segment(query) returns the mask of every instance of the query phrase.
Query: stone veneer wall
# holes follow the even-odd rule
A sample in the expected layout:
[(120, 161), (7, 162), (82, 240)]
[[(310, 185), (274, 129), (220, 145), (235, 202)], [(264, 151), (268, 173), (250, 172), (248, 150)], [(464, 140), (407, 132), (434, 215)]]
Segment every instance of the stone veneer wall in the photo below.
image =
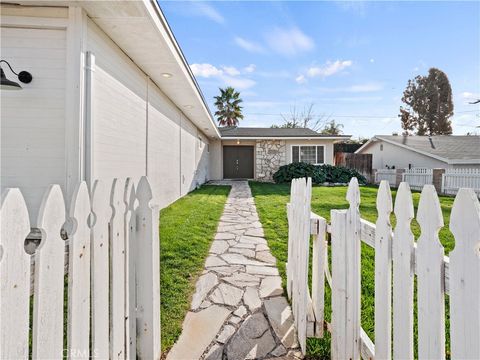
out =
[(277, 171), (279, 167), (286, 164), (286, 142), (281, 140), (257, 140), (255, 148), (256, 154), (256, 179), (260, 181), (267, 181), (265, 182), (273, 181), (273, 174)]

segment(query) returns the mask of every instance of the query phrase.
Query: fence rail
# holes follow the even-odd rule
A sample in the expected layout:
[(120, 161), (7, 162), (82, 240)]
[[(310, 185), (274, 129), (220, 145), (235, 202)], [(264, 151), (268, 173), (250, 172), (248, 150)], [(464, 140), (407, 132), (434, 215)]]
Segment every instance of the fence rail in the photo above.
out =
[[(147, 178), (143, 177), (136, 188), (131, 180), (115, 179), (108, 187), (104, 182), (96, 181), (90, 195), (85, 181), (76, 187), (68, 213), (60, 185), (51, 185), (44, 195), (36, 224), (30, 224), (28, 209), (20, 190), (16, 188), (6, 189), (2, 195), (0, 253), (0, 331), (1, 335), (0, 358), (5, 359), (29, 358), (31, 340), (32, 359), (59, 359), (65, 357), (72, 359), (100, 358), (118, 359), (133, 358), (160, 359), (160, 337), (158, 208), (150, 204), (152, 193)], [(32, 227), (38, 227), (42, 234), (40, 244), (33, 255), (28, 255), (23, 244)], [(68, 234), (68, 262), (65, 258), (66, 242), (60, 235), (66, 224), (72, 224)], [(66, 296), (64, 289), (65, 276), (68, 276)], [(33, 266), (33, 295), (30, 289)], [(64, 324), (64, 303), (68, 308)], [(29, 312), (33, 301), (33, 313)], [(30, 331), (30, 315), (33, 320)], [(64, 327), (67, 334), (64, 339)]]
[[(480, 204), (472, 189), (460, 189), (453, 204), (449, 227), (455, 238), (455, 247), (448, 257), (444, 256), (444, 250), (439, 241), (438, 232), (443, 225), (443, 219), (437, 195), (432, 185), (426, 185), (422, 191), (416, 219), (421, 229), (421, 235), (416, 241), (409, 227), (414, 217), (412, 197), (408, 183), (400, 183), (394, 207), (387, 181), (382, 181), (377, 196), (378, 217), (375, 224), (361, 219), (359, 211), (360, 198), (357, 180), (352, 178), (347, 194), (349, 210), (331, 210), (331, 225), (325, 219), (312, 213), (307, 216), (303, 215), (309, 208), (310, 198), (299, 198), (310, 193), (311, 184), (304, 179), (292, 181), (291, 201), (288, 207), (289, 233), (287, 276), (287, 286), (294, 286), (299, 279), (303, 285), (297, 287), (297, 291), (289, 293), (293, 304), (302, 304), (306, 301), (307, 314), (303, 321), (295, 319), (299, 333), (307, 332), (308, 336), (323, 337), (324, 319), (324, 278), (332, 289), (332, 322), (324, 327), (332, 334), (331, 355), (333, 359), (389, 358), (414, 359), (414, 331), (413, 310), (415, 305), (418, 310), (418, 358), (445, 358), (445, 294), (449, 294), (451, 358), (480, 358), (480, 272), (480, 258), (477, 253), (480, 242)], [(374, 248), (375, 252), (375, 345), (363, 330), (360, 323), (360, 241)], [(306, 217), (310, 223), (310, 232), (313, 236), (313, 253), (311, 264), (301, 262), (308, 257), (309, 246), (298, 242), (310, 243), (308, 237), (298, 237), (298, 225), (306, 222)], [(305, 267), (312, 266), (312, 293), (304, 285), (309, 279), (304, 277)], [(328, 266), (326, 236), (329, 232), (331, 236), (331, 274)], [(389, 218), (393, 210), (396, 217), (396, 227), (392, 229)], [(414, 303), (414, 287), (415, 275), (417, 286), (417, 299)], [(305, 208), (303, 212), (291, 211), (300, 204)], [(303, 351), (306, 345), (302, 336), (299, 340)], [(312, 326), (314, 331), (308, 331)]]
[(471, 188), (480, 196), (480, 169), (446, 169), (444, 174), (442, 174), (442, 193), (449, 194), (453, 195), (457, 193), (460, 188), (464, 187)]
[(375, 176), (375, 183), (379, 183), (383, 180), (387, 180), (390, 184), (395, 184), (396, 182), (397, 170), (395, 169), (380, 169), (376, 171)]

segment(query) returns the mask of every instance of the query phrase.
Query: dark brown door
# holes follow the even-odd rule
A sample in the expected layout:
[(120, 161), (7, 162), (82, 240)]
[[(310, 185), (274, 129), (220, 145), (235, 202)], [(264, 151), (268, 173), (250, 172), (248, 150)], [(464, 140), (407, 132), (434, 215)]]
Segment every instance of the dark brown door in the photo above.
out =
[(252, 179), (254, 176), (253, 166), (254, 158), (254, 146), (223, 146), (223, 171), (225, 179)]

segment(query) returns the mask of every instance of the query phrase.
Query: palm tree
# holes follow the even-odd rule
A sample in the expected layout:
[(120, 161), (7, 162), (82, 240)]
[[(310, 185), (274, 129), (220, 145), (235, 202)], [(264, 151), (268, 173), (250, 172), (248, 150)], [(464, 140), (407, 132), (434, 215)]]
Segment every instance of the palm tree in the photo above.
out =
[(326, 123), (324, 127), (320, 132), (321, 134), (330, 135), (338, 135), (342, 134), (343, 131), (341, 129), (343, 128), (343, 124), (337, 123), (336, 122), (333, 118), (332, 120)]
[(228, 87), (224, 89), (220, 88), (220, 95), (215, 97), (215, 105), (218, 109), (215, 113), (220, 126), (237, 126), (240, 119), (243, 119), (241, 103), (240, 93), (236, 91), (233, 87)]

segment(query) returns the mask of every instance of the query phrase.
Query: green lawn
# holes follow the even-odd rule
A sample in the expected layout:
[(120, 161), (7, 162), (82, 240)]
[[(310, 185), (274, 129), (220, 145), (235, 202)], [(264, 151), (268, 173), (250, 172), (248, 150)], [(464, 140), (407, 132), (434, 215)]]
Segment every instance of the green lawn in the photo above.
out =
[(190, 304), (196, 281), (203, 269), (203, 265), (214, 237), (218, 222), (221, 216), (230, 188), (229, 186), (210, 186), (206, 185), (182, 198), (161, 211), (160, 215), (161, 303), (162, 352), (169, 349), (175, 342), (180, 335), (182, 323)]
[[(258, 213), (263, 226), (266, 238), (273, 254), (280, 261), (276, 262), (285, 285), (286, 280), (285, 265), (287, 258), (288, 225), (286, 215), (286, 204), (289, 200), (290, 185), (279, 185), (254, 182), (250, 182)], [(362, 326), (371, 339), (374, 340), (374, 250), (368, 246), (362, 243)], [(330, 209), (344, 209), (349, 206), (345, 199), (347, 187), (325, 187), (315, 186), (312, 191), (312, 211), (328, 220), (330, 220)], [(373, 222), (377, 220), (376, 201), (377, 187), (361, 187), (361, 199), (360, 210), (362, 218)], [(448, 229), (449, 218), (454, 199), (450, 197), (440, 197), (440, 201), (444, 218), (445, 226), (440, 232), (441, 241), (445, 248), (446, 255), (452, 250), (454, 245), (453, 236)], [(307, 355), (313, 359), (330, 359), (330, 338), (321, 339), (309, 339), (307, 343)], [(326, 285), (326, 320), (330, 322), (330, 289)], [(420, 229), (417, 223), (412, 221), (412, 230), (417, 238), (420, 233)], [(419, 199), (421, 193), (413, 192), (413, 199), (416, 212)], [(447, 333), (447, 355), (448, 353), (449, 339)], [(448, 327), (448, 302), (447, 305), (447, 329)], [(396, 223), (392, 215), (392, 226)], [(393, 196), (397, 193), (393, 191)]]

